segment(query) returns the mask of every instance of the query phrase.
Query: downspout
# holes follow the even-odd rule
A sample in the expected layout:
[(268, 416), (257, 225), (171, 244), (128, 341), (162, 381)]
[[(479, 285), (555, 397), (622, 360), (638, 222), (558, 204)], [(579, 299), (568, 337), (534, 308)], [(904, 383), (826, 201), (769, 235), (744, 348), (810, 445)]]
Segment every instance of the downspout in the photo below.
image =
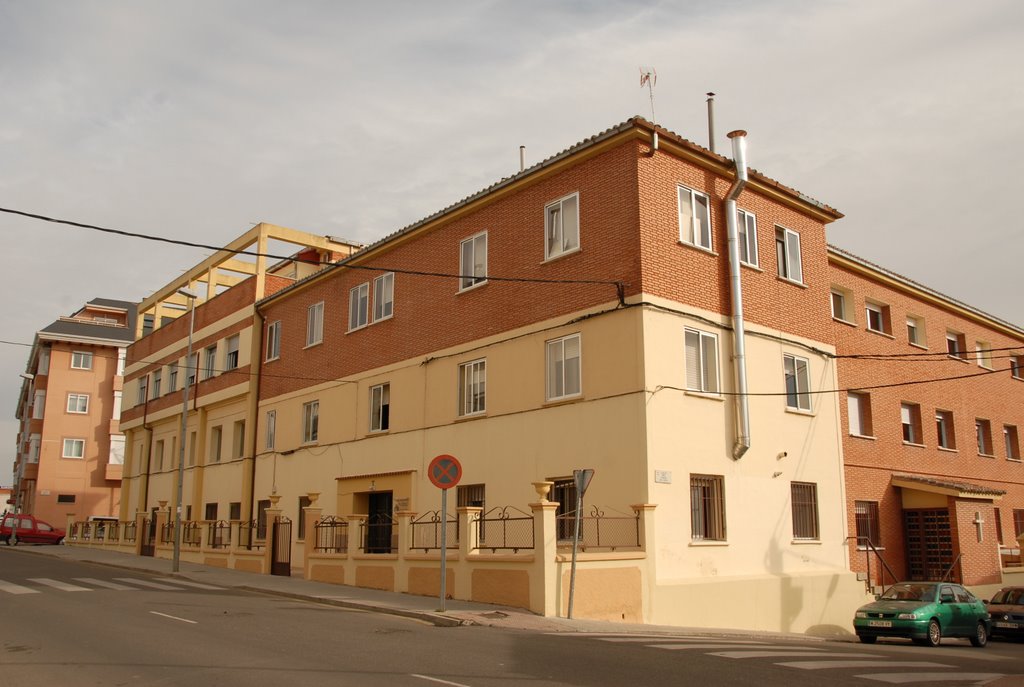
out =
[(252, 465), (249, 488), (249, 503), (248, 522), (254, 521), (254, 507), (256, 472), (258, 451), (257, 447), (260, 434), (259, 429), (259, 396), (261, 384), (264, 343), (263, 339), (265, 322), (265, 318), (257, 306), (254, 306), (254, 319), (256, 323), (254, 335), (257, 343), (255, 347), (258, 351), (255, 361), (251, 361), (251, 369), (255, 369), (254, 383), (250, 385), (250, 394), (255, 395), (255, 401), (249, 400), (250, 409), (255, 404), (254, 418), (252, 422), (253, 430), (252, 454), (250, 458)]
[(725, 200), (733, 325), (733, 342), (736, 383), (736, 437), (732, 452), (733, 459), (738, 460), (747, 452), (751, 444), (745, 356), (745, 333), (743, 311), (743, 304), (736, 200), (746, 185), (748, 179), (746, 159), (746, 132), (742, 130), (729, 132), (728, 136), (732, 141), (734, 162), (736, 169), (736, 179), (727, 194)]

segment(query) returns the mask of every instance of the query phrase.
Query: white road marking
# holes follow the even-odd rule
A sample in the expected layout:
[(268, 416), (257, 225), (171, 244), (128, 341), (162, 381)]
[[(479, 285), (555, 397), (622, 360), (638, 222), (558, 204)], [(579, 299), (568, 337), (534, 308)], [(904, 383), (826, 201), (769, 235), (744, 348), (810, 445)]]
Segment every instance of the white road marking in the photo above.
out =
[(410, 674), (411, 677), (419, 678), (425, 680), (454, 687), (468, 687), (470, 686), (460, 683), (453, 682), (441, 679), (418, 674)]
[[(749, 644), (741, 645), (733, 643), (687, 643), (659, 644), (648, 644), (647, 646), (653, 648), (669, 650), (689, 650), (693, 649), (698, 650), (725, 649), (750, 646)], [(775, 647), (767, 645), (758, 645), (758, 649), (777, 649), (785, 647)], [(819, 651), (817, 650), (808, 650), (811, 651)]]
[(83, 592), (94, 591), (91, 589), (48, 578), (28, 578), (30, 581), (60, 590), (60, 591), (73, 592)]
[(38, 590), (23, 586), (1, 580), (0, 581), (0, 591), (10, 594), (25, 594), (40, 593)]
[(837, 652), (829, 652), (822, 650), (801, 649), (797, 650), (764, 650), (737, 651), (711, 652), (710, 655), (722, 657), (741, 659), (752, 658), (781, 658), (806, 656), (811, 657), (842, 657), (865, 658), (877, 658), (877, 654), (872, 654)]
[(154, 611), (150, 611), (150, 613), (159, 616), (191, 624), (198, 624), (198, 622), (158, 612)]
[(600, 641), (622, 643), (649, 643), (653, 641), (662, 642), (697, 643), (710, 641), (727, 643), (730, 645), (762, 645), (766, 642), (754, 640), (736, 640), (724, 638), (702, 637), (682, 637), (660, 636), (637, 636), (635, 637), (600, 637)]
[(132, 578), (113, 578), (120, 582), (125, 582), (129, 584), (138, 585), (155, 589), (173, 591), (181, 591), (181, 587), (176, 587), (147, 580)]
[(78, 581), (108, 589), (120, 591), (136, 591), (136, 588), (104, 580), (93, 578), (72, 578)]
[(855, 677), (894, 684), (907, 684), (917, 682), (931, 684), (942, 682), (955, 682), (971, 681), (979, 684), (1006, 676), (1004, 674), (994, 673), (879, 673), (856, 675)]
[[(892, 667), (897, 662), (892, 659), (885, 660), (839, 660), (782, 662), (774, 664), (779, 666), (809, 670), (841, 668), (857, 668)], [(956, 666), (926, 661), (898, 661), (897, 665), (901, 668), (951, 668)]]
[(223, 590), (226, 588), (211, 585), (173, 578), (161, 578), (163, 582), (166, 582), (174, 585), (178, 585), (207, 590)]

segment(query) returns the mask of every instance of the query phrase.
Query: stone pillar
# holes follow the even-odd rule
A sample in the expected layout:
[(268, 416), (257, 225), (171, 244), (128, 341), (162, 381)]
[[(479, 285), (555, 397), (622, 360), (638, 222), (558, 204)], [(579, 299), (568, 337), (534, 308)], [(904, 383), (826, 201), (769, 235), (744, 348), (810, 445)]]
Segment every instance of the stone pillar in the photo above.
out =
[(477, 522), (482, 513), (483, 508), (472, 506), (457, 507), (459, 539), (459, 555), (461, 560), (465, 560), (479, 547), (479, 529)]
[(346, 553), (351, 556), (357, 553), (361, 550), (363, 545), (361, 540), (362, 530), (360, 525), (368, 519), (368, 515), (362, 514), (350, 514), (345, 517), (348, 522), (348, 534), (347, 549)]
[(319, 492), (309, 492), (307, 495), (311, 504), (304, 508), (300, 515), (304, 520), (304, 537), (305, 541), (303, 553), (303, 562), (304, 578), (308, 580), (310, 577), (309, 557), (316, 551), (317, 539), (316, 525), (322, 517), (322, 508), (316, 504), (320, 494)]
[(530, 610), (546, 616), (560, 616), (560, 597), (558, 567), (556, 562), (557, 546), (557, 536), (555, 514), (559, 503), (546, 501), (529, 504), (534, 517), (534, 550), (535, 556), (534, 569), (530, 579)]
[(147, 517), (147, 513), (142, 510), (138, 510), (135, 518), (136, 528), (136, 535), (134, 545), (134, 553), (137, 557), (141, 555), (142, 544), (148, 534), (145, 527), (145, 521)]
[(267, 529), (266, 544), (264, 549), (263, 574), (270, 574), (271, 572), (273, 557), (273, 549), (277, 544), (274, 538), (274, 524), (282, 512), (278, 505), (281, 496), (277, 494), (271, 494), (269, 497), (271, 504), (270, 508), (266, 509), (266, 517)]
[(639, 516), (639, 542), (645, 554), (642, 570), (642, 616), (647, 623), (651, 615), (656, 583), (656, 562), (655, 511), (656, 505), (644, 503), (631, 505), (632, 510)]
[(166, 548), (169, 544), (163, 541), (164, 528), (169, 521), (169, 512), (166, 499), (158, 502), (158, 508), (155, 514), (156, 522), (156, 535), (155, 549)]
[(65, 529), (65, 542), (69, 541), (71, 535), (73, 530), (73, 526), (75, 522), (76, 514), (74, 513), (70, 513), (66, 515)]

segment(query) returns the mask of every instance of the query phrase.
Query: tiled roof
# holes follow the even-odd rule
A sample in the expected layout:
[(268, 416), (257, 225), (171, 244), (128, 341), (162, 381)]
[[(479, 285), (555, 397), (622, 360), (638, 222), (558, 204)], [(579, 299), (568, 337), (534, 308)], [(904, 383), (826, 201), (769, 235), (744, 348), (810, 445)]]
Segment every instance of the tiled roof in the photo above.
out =
[(973, 494), (981, 496), (1002, 496), (1007, 492), (980, 485), (921, 475), (915, 475), (900, 473), (892, 473), (892, 479), (950, 490), (954, 490), (964, 494)]

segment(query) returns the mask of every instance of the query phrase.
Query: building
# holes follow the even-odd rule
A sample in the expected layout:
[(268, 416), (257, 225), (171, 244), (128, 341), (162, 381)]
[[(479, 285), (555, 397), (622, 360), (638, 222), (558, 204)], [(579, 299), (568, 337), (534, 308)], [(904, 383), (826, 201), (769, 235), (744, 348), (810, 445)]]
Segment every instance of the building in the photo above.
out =
[[(184, 455), (182, 515), (185, 519), (236, 520), (256, 518), (252, 505), (252, 480), (256, 424), (253, 419), (259, 382), (260, 321), (254, 321), (255, 302), (351, 254), (357, 247), (347, 243), (261, 222), (213, 255), (164, 286), (138, 305), (138, 339), (127, 349), (126, 400), (121, 423), (126, 436), (124, 495), (119, 519), (132, 520), (138, 511), (153, 511), (162, 503), (177, 505), (178, 461)], [(185, 442), (180, 443), (184, 386), (190, 388)], [(286, 259), (273, 259), (272, 252), (292, 256)], [(191, 364), (186, 353), (191, 340), (193, 354)]]
[(36, 333), (22, 383), (16, 415), (20, 423), (15, 464), (15, 505), (21, 512), (28, 513), (61, 527), (71, 513), (80, 518), (118, 516), (125, 439), (117, 425), (121, 406), (123, 368), (126, 348), (135, 335), (135, 304), (124, 301), (95, 298), (71, 316), (61, 318)]
[(1024, 533), (1024, 465), (1021, 461), (1020, 433), (1024, 424), (1024, 330), (839, 249), (829, 248), (833, 329), (839, 360), (839, 382), (845, 396), (842, 408), (847, 503), (853, 568), (879, 586), (895, 577), (918, 580), (942, 578), (946, 574), (976, 589), (1000, 585), (1011, 566), (1020, 571), (1020, 538)]

